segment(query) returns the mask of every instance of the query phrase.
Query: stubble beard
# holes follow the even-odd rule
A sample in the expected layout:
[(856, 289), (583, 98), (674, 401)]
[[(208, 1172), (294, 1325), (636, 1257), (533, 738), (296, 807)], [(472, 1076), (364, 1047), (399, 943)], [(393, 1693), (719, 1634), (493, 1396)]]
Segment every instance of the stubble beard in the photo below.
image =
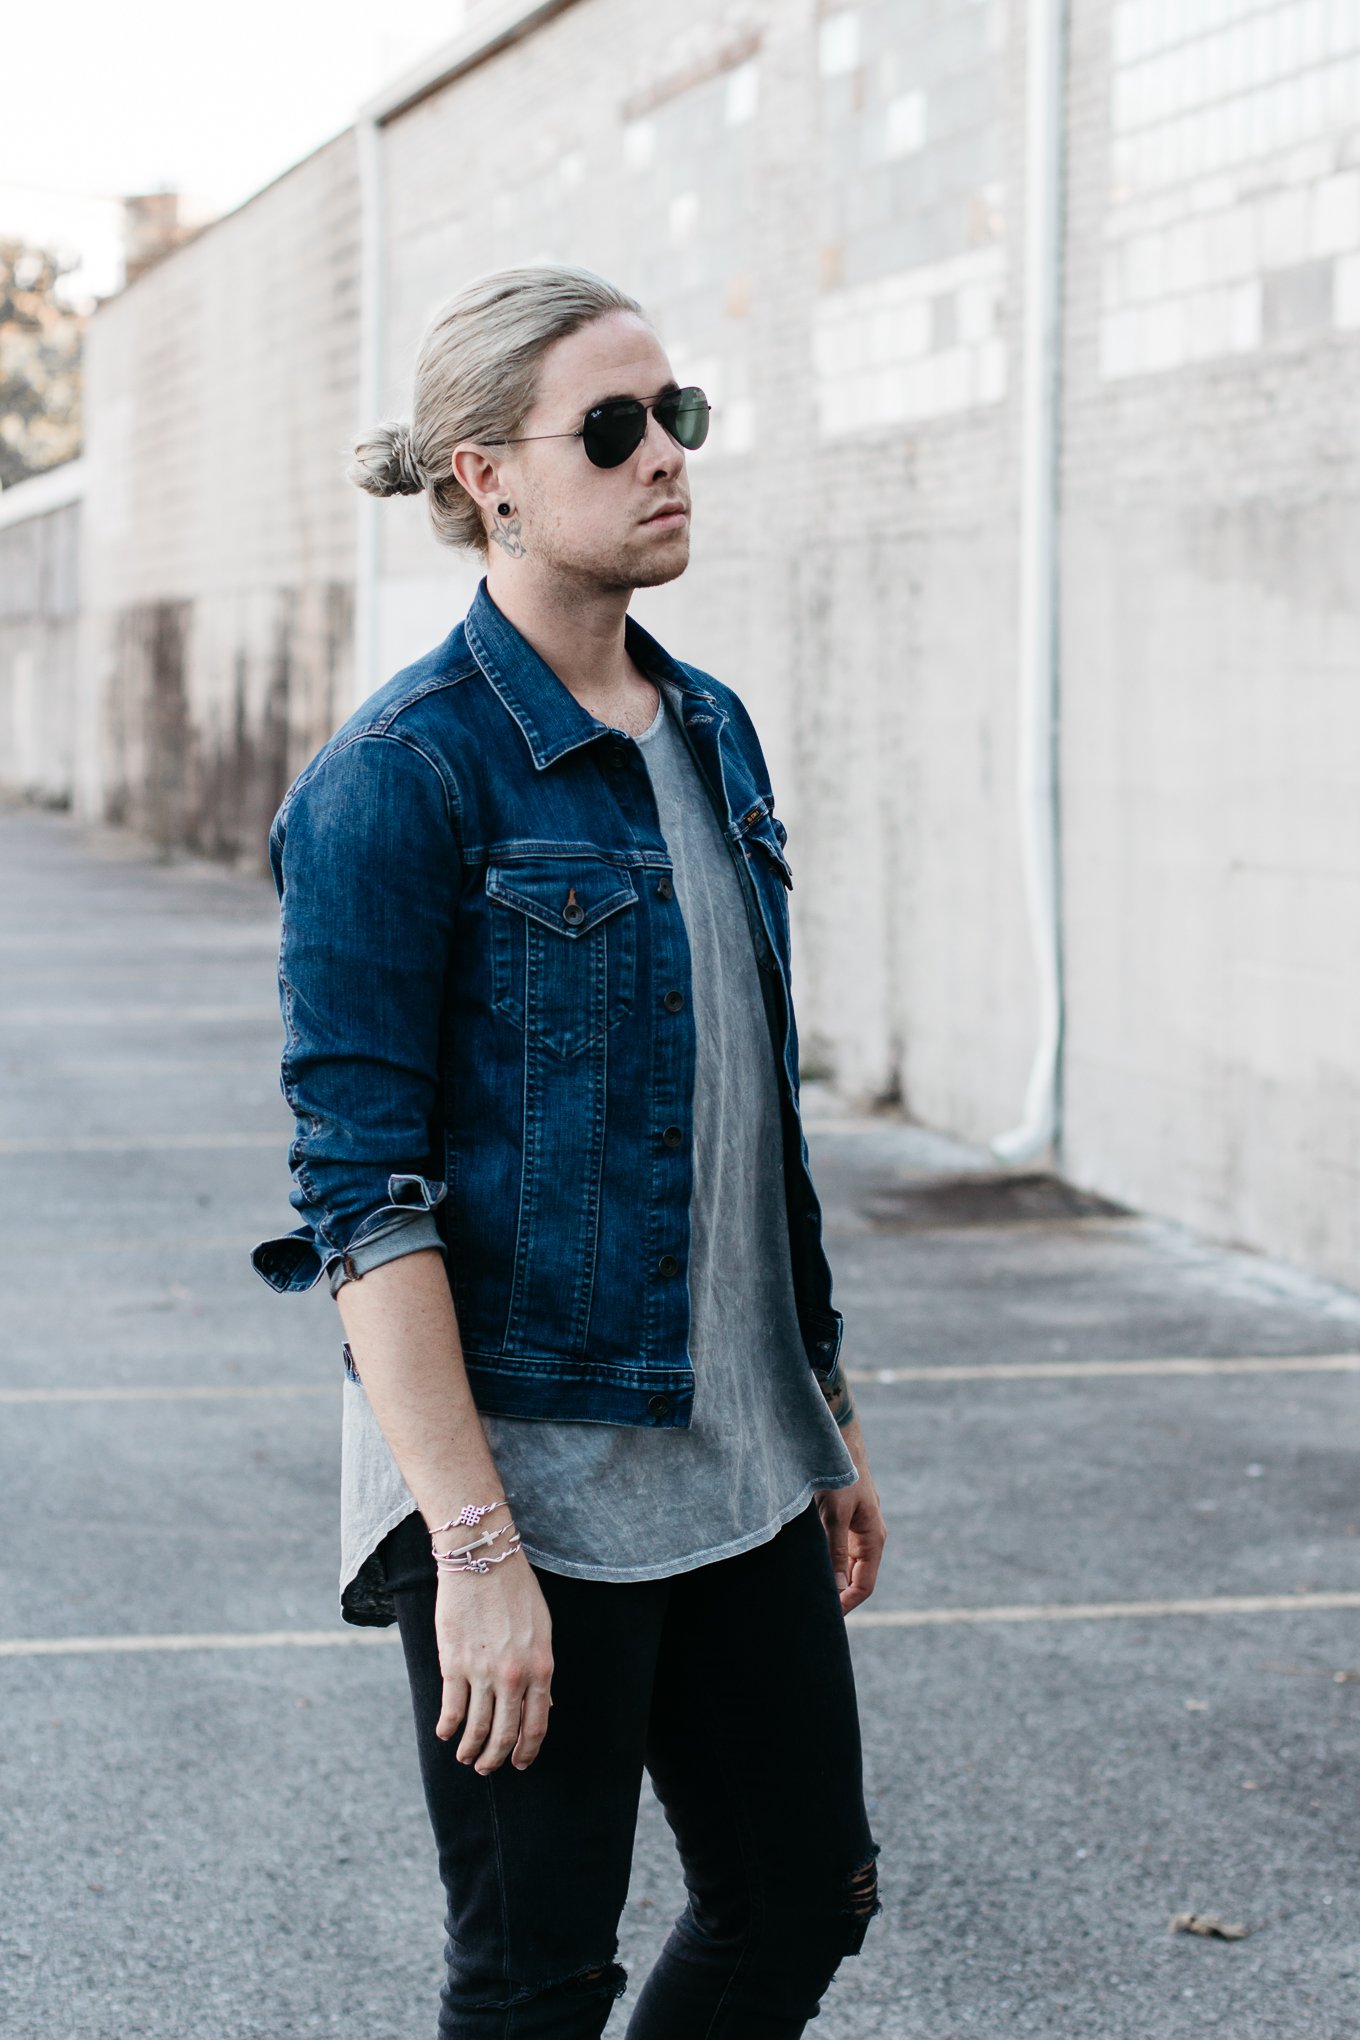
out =
[(679, 577), (688, 567), (690, 551), (688, 525), (660, 547), (653, 542), (623, 548), (605, 571), (611, 585), (623, 588), (644, 588), (664, 585)]
[(584, 559), (565, 550), (560, 552), (551, 545), (551, 534), (541, 534), (527, 547), (567, 581), (613, 592), (664, 585), (677, 578), (688, 568), (690, 553), (688, 524), (658, 544), (655, 539), (624, 542), (605, 558)]

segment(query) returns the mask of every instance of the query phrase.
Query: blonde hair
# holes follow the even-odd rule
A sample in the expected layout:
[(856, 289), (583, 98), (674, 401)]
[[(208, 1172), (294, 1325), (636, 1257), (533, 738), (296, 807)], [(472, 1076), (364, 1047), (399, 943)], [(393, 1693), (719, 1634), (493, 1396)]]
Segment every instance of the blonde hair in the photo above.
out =
[(481, 511), (450, 470), (453, 450), (461, 441), (488, 441), (515, 436), (534, 403), (541, 357), (554, 342), (595, 319), (620, 310), (646, 317), (636, 299), (588, 269), (563, 264), (510, 267), (474, 279), (446, 301), (428, 322), (416, 354), (411, 422), (384, 422), (356, 443), (346, 478), (375, 497), (428, 491), (431, 523), (437, 540), (451, 547), (486, 550), (488, 541)]

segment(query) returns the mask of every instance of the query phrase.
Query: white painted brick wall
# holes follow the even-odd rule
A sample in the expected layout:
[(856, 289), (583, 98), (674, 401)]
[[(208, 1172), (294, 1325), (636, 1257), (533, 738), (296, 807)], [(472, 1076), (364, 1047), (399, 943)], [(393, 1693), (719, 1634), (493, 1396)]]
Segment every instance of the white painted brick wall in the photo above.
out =
[[(86, 341), (87, 488), (83, 551), (84, 647), (76, 798), (83, 814), (114, 814), (252, 864), (261, 862), (272, 800), (326, 735), (348, 694), (353, 651), (347, 624), (355, 556), (354, 491), (342, 476), (356, 427), (358, 216), (353, 133), (343, 134), (98, 309)], [(172, 605), (188, 614), (179, 719), (151, 700), (147, 645), (160, 644), (151, 618)], [(151, 784), (178, 780), (169, 807), (152, 814)]]
[[(1114, 10), (1111, 60), (1108, 65), (1109, 200), (1103, 225), (1102, 373), (1109, 378), (1160, 373), (1217, 356), (1254, 350), (1297, 327), (1344, 325), (1345, 261), (1360, 250), (1360, 168), (1355, 167), (1360, 103), (1360, 7), (1347, 0), (1213, 0), (1169, 7), (1161, 0), (1121, 0)], [(1332, 288), (1316, 292), (1320, 322), (1303, 296), (1278, 324), (1259, 316), (1273, 274), (1311, 259), (1333, 263)], [(1222, 287), (1231, 280), (1241, 286), (1231, 300)]]
[[(998, 8), (949, 8), (925, 32), (915, 7), (879, 0), (823, 14), (813, 0), (765, 0), (734, 10), (726, 0), (582, 0), (516, 49), (412, 109), (386, 132), (385, 173), (393, 222), (386, 400), (405, 412), (413, 348), (424, 320), (461, 276), (535, 253), (585, 261), (632, 288), (656, 315), (678, 377), (704, 382), (717, 404), (711, 442), (690, 462), (697, 510), (694, 563), (680, 584), (640, 597), (635, 608), (677, 651), (733, 682), (755, 713), (789, 827), (800, 1026), (811, 1061), (827, 1061), (851, 1092), (879, 1093), (897, 1085), (921, 1116), (984, 1135), (1016, 1116), (1031, 1045), (1033, 1003), (1012, 807), (1014, 432), (1008, 370), (1017, 314), (1006, 239), (1014, 138), (1001, 115), (1013, 101), (1015, 55)], [(466, 603), (470, 570), (430, 543), (423, 504), (384, 504), (384, 631), (391, 664), (433, 643)], [(500, 220), (473, 199), (455, 165), (495, 163), (508, 204)], [(543, 166), (564, 158), (585, 166), (563, 206)], [(759, 50), (727, 69), (722, 53), (755, 32)], [(536, 138), (540, 155), (506, 147), (506, 136)]]
[[(520, 258), (569, 257), (615, 275), (652, 307), (679, 375), (705, 381), (718, 404), (712, 441), (693, 462), (697, 548), (689, 575), (636, 605), (673, 649), (736, 684), (757, 718), (790, 834), (796, 994), (805, 1049), (854, 1093), (893, 1088), (923, 1121), (983, 1139), (1018, 1117), (1036, 1018), (1014, 813), (1015, 561), (1024, 5), (795, 0), (579, 0), (538, 32), (392, 123), (384, 143), (389, 235), (384, 416), (405, 412), (413, 344), (427, 316), (464, 277)], [(1064, 1161), (1092, 1187), (1360, 1282), (1360, 456), (1353, 426), (1360, 326), (1360, 0), (1090, 0), (1071, 12), (1062, 491), (1062, 789), (1068, 1014)], [(210, 754), (235, 714), (263, 742), (285, 597), (298, 673), (287, 736), (301, 762), (336, 706), (323, 590), (349, 580), (355, 500), (340, 474), (355, 422), (355, 175), (344, 137), (99, 312), (90, 343), (90, 523), (87, 804), (148, 770), (147, 615), (188, 608), (188, 711)], [(389, 669), (437, 640), (464, 609), (478, 566), (435, 547), (419, 500), (382, 506), (383, 626)]]
[[(1073, 10), (1063, 489), (1063, 839), (1068, 994), (1065, 1154), (1078, 1179), (1223, 1236), (1253, 1243), (1360, 1282), (1360, 615), (1360, 442), (1355, 429), (1358, 211), (1355, 119), (1360, 6), (1245, 6), (1237, 0), (1126, 0), (1111, 11)], [(1180, 140), (1164, 155), (1157, 138), (1180, 122)]]

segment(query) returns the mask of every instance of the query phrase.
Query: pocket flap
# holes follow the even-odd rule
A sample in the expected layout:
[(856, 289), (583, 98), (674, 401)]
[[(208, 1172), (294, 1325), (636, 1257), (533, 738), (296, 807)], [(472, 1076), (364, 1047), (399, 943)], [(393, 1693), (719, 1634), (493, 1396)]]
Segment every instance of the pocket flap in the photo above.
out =
[(581, 937), (617, 910), (636, 905), (636, 894), (630, 879), (616, 866), (600, 861), (567, 857), (560, 859), (526, 861), (487, 867), (486, 892), (493, 897), (567, 938)]
[(765, 834), (768, 822), (757, 829), (748, 832), (745, 840), (758, 846), (772, 861), (786, 888), (792, 889), (793, 883), (792, 873), (778, 841), (773, 834)]

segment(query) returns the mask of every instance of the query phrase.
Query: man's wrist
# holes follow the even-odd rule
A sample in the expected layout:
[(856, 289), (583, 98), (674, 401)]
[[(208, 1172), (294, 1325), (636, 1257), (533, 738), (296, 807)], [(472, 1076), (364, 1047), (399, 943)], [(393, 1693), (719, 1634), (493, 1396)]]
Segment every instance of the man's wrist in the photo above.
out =
[(844, 1430), (855, 1419), (856, 1411), (848, 1382), (838, 1364), (831, 1385), (823, 1385), (823, 1395), (838, 1426)]

